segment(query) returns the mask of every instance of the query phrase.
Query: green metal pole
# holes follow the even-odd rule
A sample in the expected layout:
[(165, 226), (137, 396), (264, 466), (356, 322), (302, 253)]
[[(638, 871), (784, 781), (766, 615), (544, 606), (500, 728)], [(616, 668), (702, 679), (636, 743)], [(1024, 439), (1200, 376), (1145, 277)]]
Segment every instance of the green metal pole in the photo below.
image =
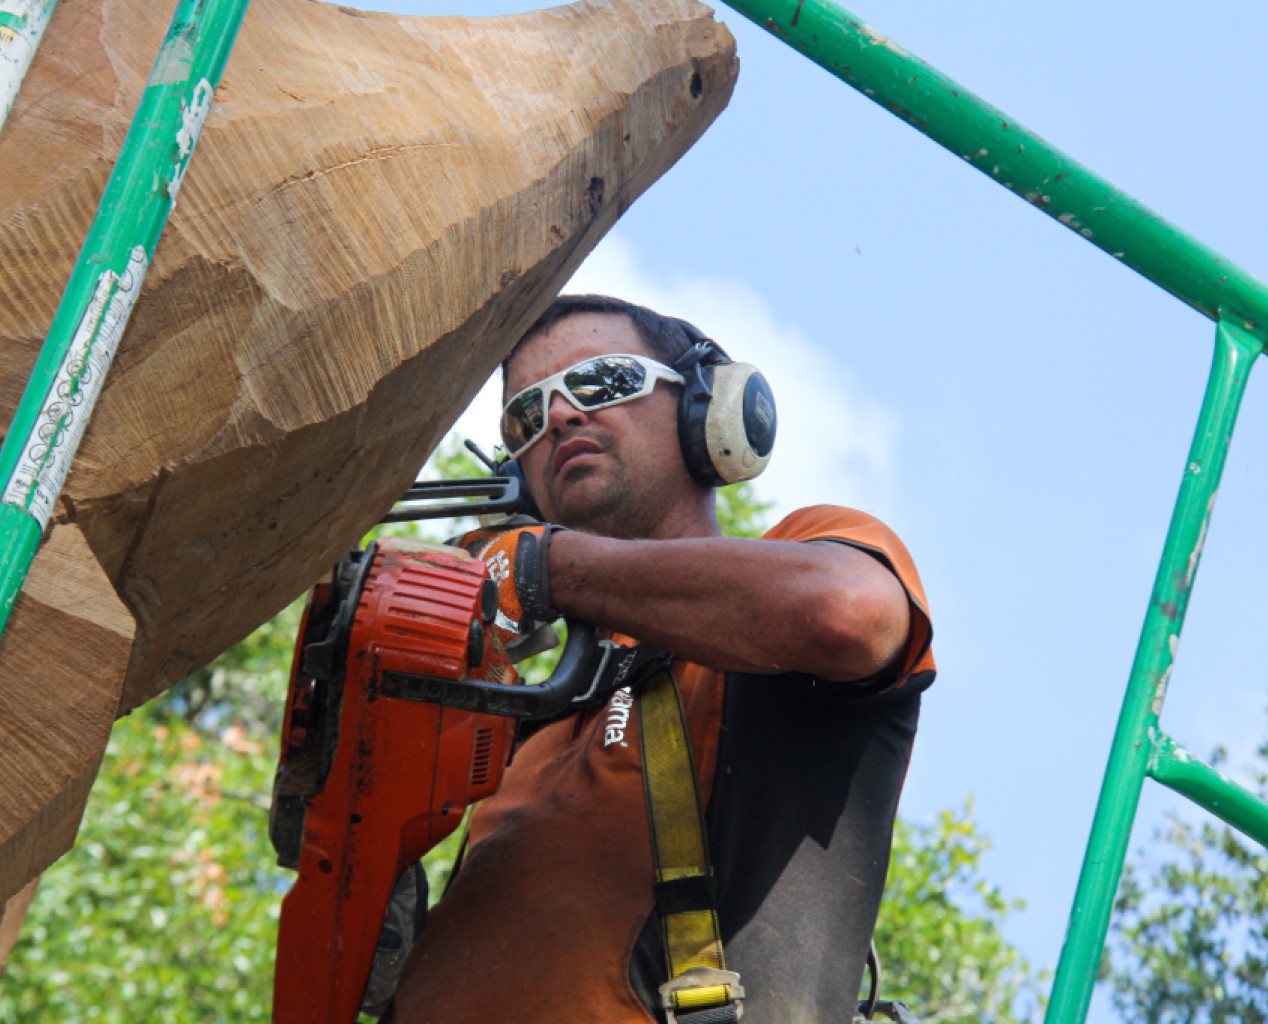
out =
[[(1232, 430), (1251, 365), (1262, 351), (1268, 328), (1268, 288), (1242, 270), (842, 8), (825, 0), (725, 0), (727, 4), (1004, 186), (1217, 323), (1216, 356), (1196, 434), (1125, 697), (1046, 1018), (1047, 1024), (1077, 1024), (1085, 1019), (1145, 774), (1179, 635)], [(1176, 789), (1210, 787), (1210, 778), (1197, 781), (1166, 757), (1156, 757), (1155, 766)], [(1256, 822), (1262, 810), (1250, 811), (1238, 805), (1239, 818)]]
[(1219, 322), (1212, 369), (1127, 688), (1107, 766), (1045, 1020), (1049, 1024), (1076, 1024), (1085, 1020), (1148, 763), (1179, 638), (1240, 402), (1254, 361), (1263, 352), (1264, 339), (1233, 324)]
[(837, 5), (821, 0), (725, 0), (727, 4), (1019, 196), (1210, 318), (1223, 317), (1252, 329), (1268, 329), (1268, 289), (1258, 280), (1052, 146), (1008, 116)]
[(1166, 734), (1158, 733), (1154, 736), (1153, 748), (1147, 767), (1148, 776), (1196, 803), (1262, 845), (1268, 848), (1268, 804), (1254, 794), (1230, 780), (1182, 747)]
[(6, 122), (23, 80), (58, 0), (0, 0), (0, 129)]
[(0, 631), (4, 629), (126, 325), (156, 244), (172, 208), (191, 155), (212, 104), (214, 93), (247, 5), (247, 0), (179, 0), (163, 43), (98, 210), (0, 452)]

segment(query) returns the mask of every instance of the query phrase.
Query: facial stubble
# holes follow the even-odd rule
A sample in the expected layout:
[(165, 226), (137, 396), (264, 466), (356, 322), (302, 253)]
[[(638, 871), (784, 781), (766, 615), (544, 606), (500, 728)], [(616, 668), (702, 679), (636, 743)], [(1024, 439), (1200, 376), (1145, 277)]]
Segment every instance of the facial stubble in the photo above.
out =
[[(654, 536), (657, 517), (652, 503), (633, 486), (626, 465), (608, 446), (600, 456), (601, 464), (565, 467), (563, 473), (551, 475), (545, 483), (545, 489), (557, 521), (562, 525), (600, 535), (626, 539), (637, 539)], [(604, 478), (597, 481), (590, 479), (597, 476)]]

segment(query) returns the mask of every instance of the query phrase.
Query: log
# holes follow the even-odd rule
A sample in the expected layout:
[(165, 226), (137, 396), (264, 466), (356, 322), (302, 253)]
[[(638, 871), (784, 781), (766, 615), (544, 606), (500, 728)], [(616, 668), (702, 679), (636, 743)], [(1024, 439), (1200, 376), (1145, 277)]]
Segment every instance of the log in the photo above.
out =
[(36, 893), (39, 881), (38, 876), (2, 904), (3, 908), (0, 912), (0, 978), (4, 974), (8, 956), (20, 936), (20, 929)]
[[(4, 825), (4, 844), (0, 851), (0, 899), (7, 899), (72, 845), (116, 715), (121, 685), (134, 643), (134, 621), (75, 523), (54, 528), (38, 554), (9, 624), (9, 636), (0, 652), (0, 820)], [(12, 917), (6, 911), (5, 923), (12, 927)]]
[[(172, 215), (35, 566), (0, 647), (0, 900), (12, 894), (69, 846), (112, 719), (153, 697), (249, 633), (324, 573), (386, 511), (511, 345), (629, 204), (680, 157), (725, 106), (738, 73), (733, 39), (695, 0), (610, 0), (494, 19), (426, 18), (374, 14), (306, 0), (253, 0)], [(160, 44), (171, 3), (158, 18), (152, 0), (62, 0), (0, 142), (0, 411), (0, 423), (9, 423)]]

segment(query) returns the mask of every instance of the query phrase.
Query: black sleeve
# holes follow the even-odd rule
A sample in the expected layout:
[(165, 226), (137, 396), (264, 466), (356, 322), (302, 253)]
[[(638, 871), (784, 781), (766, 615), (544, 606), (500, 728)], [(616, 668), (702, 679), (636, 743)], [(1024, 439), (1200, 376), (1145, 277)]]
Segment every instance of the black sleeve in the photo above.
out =
[[(921, 693), (908, 685), (871, 700), (836, 693), (853, 684), (821, 683), (802, 677), (732, 674), (727, 679), (722, 738), (706, 816), (710, 854), (719, 882), (719, 916), (728, 968), (739, 971), (748, 993), (748, 1011), (756, 1021), (818, 1022), (850, 1019), (858, 994), (888, 866), (893, 825), (919, 716)], [(665, 970), (658, 923), (654, 912), (636, 945), (630, 971), (632, 984), (650, 1010)]]

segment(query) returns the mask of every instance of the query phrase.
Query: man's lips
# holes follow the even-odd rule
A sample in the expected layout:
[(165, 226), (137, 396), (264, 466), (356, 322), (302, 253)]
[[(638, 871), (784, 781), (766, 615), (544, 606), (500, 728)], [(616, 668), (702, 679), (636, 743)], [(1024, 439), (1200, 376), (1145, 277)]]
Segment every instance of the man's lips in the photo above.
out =
[(604, 449), (599, 443), (588, 438), (573, 438), (559, 445), (554, 451), (552, 461), (553, 472), (557, 475), (563, 470), (566, 464), (579, 457), (592, 454), (601, 454)]

